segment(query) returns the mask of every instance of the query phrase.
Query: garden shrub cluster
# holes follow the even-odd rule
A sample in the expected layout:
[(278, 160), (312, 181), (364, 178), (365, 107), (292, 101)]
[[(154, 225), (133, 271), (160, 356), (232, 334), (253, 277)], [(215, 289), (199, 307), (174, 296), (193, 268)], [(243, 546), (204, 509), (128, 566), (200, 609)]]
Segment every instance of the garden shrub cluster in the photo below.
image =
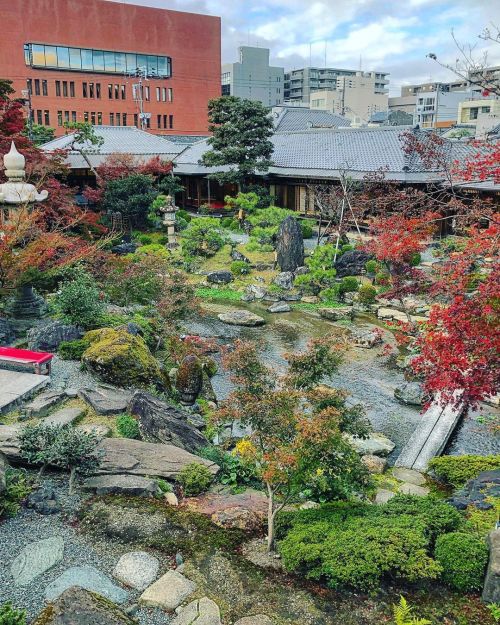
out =
[[(398, 495), (385, 505), (375, 506), (361, 503), (343, 502), (327, 504), (316, 510), (281, 513), (277, 525), (279, 541), (278, 547), (285, 569), (303, 574), (312, 579), (325, 579), (329, 586), (334, 588), (349, 587), (360, 589), (375, 588), (384, 581), (397, 580), (412, 582), (431, 580), (440, 578), (454, 588), (474, 589), (478, 578), (483, 575), (486, 563), (481, 538), (459, 531), (465, 522), (459, 512), (450, 505), (436, 498)], [(456, 556), (457, 565), (451, 566), (448, 559), (455, 549), (460, 550), (460, 544), (466, 557)], [(477, 564), (465, 565), (472, 555)]]
[(53, 301), (53, 308), (58, 317), (67, 323), (73, 324), (86, 329), (95, 327), (104, 311), (104, 305), (101, 296), (100, 290), (94, 278), (87, 273), (82, 271), (71, 280), (61, 284), (59, 291)]
[(248, 262), (236, 260), (231, 263), (230, 268), (231, 272), (237, 276), (250, 274), (251, 270), (249, 263)]
[(58, 354), (62, 359), (67, 360), (81, 360), (83, 354), (90, 344), (87, 340), (83, 339), (78, 339), (76, 340), (68, 341), (64, 341), (59, 344), (58, 350)]
[(117, 430), (120, 435), (125, 438), (132, 439), (140, 439), (140, 432), (138, 423), (136, 419), (132, 416), (128, 414), (123, 414), (116, 417), (116, 424)]
[(177, 480), (183, 488), (185, 495), (190, 496), (196, 496), (208, 490), (213, 480), (213, 476), (209, 469), (206, 466), (196, 462), (192, 462), (184, 467), (179, 473), (177, 477)]
[(185, 255), (190, 256), (197, 256), (210, 257), (216, 254), (227, 242), (226, 237), (221, 228), (220, 220), (212, 217), (199, 217), (191, 220), (186, 228), (183, 232), (182, 241), (182, 250)]
[(442, 568), (442, 579), (455, 590), (463, 592), (481, 590), (483, 585), (485, 569), (488, 561), (489, 551), (485, 540), (476, 536), (460, 532), (454, 532), (437, 537), (434, 557)]
[(363, 284), (359, 287), (358, 294), (358, 302), (365, 305), (369, 305), (374, 303), (376, 299), (377, 292), (376, 288), (369, 284)]
[(6, 489), (0, 496), (0, 518), (14, 516), (19, 511), (21, 502), (31, 492), (31, 487), (24, 471), (9, 468), (6, 472)]
[(240, 456), (226, 451), (220, 447), (212, 446), (208, 446), (199, 451), (201, 456), (216, 463), (221, 468), (216, 477), (217, 482), (230, 487), (234, 493), (247, 487), (257, 487), (260, 483), (255, 472), (255, 468), (250, 463), (244, 462)]
[(0, 606), (0, 625), (26, 625), (26, 611), (14, 608), (11, 602), (7, 602)]
[(459, 456), (443, 456), (432, 459), (429, 464), (429, 468), (434, 472), (438, 479), (455, 488), (460, 488), (469, 480), (475, 478), (482, 472), (491, 470), (500, 469), (500, 456), (496, 455), (481, 456), (475, 455), (463, 455)]

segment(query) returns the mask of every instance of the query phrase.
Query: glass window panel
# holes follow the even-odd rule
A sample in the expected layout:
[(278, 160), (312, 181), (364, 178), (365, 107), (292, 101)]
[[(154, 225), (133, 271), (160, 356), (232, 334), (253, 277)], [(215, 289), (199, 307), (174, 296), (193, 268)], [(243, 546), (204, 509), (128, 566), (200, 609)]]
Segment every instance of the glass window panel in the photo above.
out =
[(115, 57), (116, 71), (119, 72), (126, 72), (126, 55), (123, 53), (117, 52), (115, 53)]
[(49, 67), (57, 67), (57, 48), (54, 46), (47, 46), (46, 44), (45, 49), (45, 65)]
[(59, 68), (70, 68), (69, 49), (66, 47), (61, 47), (57, 46), (57, 64)]
[(165, 57), (158, 57), (158, 74), (161, 76), (168, 76), (169, 74), (168, 69), (167, 58)]
[(25, 44), (24, 47), (25, 64), (28, 65), (32, 64), (31, 63), (31, 48), (30, 44)]
[(93, 50), (93, 67), (95, 71), (103, 71), (105, 70), (104, 61), (104, 52), (99, 50)]
[(115, 54), (114, 52), (106, 51), (105, 53), (104, 51), (104, 56), (105, 70), (108, 72), (116, 72)]
[(153, 76), (157, 76), (158, 74), (158, 58), (157, 56), (149, 55), (147, 58), (147, 70), (149, 75)]
[(45, 66), (45, 46), (43, 45), (33, 44), (32, 49), (32, 59), (33, 65), (38, 66)]
[(126, 56), (126, 71), (129, 73), (133, 73), (136, 71), (137, 67), (137, 59), (136, 54), (132, 53), (127, 53)]
[(81, 57), (79, 48), (69, 48), (69, 52), (70, 66), (73, 69), (81, 69), (82, 65)]
[(142, 70), (146, 68), (147, 68), (147, 58), (149, 58), (145, 55), (138, 54), (137, 57), (137, 66)]
[(82, 69), (87, 70), (93, 70), (92, 50), (88, 49), (81, 49), (81, 63)]

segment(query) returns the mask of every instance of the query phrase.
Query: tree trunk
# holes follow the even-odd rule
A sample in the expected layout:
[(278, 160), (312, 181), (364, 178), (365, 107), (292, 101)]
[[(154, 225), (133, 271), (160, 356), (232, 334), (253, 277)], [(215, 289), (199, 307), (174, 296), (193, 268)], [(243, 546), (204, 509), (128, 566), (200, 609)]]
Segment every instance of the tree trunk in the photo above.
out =
[(37, 479), (41, 479), (47, 466), (47, 463), (43, 463), (41, 467), (38, 474)]
[(275, 517), (274, 510), (274, 494), (272, 490), (268, 484), (268, 537), (267, 542), (268, 552), (272, 552), (274, 547), (274, 521)]
[(76, 468), (74, 467), (70, 470), (69, 485), (69, 495), (73, 495), (74, 494), (74, 490), (76, 479)]

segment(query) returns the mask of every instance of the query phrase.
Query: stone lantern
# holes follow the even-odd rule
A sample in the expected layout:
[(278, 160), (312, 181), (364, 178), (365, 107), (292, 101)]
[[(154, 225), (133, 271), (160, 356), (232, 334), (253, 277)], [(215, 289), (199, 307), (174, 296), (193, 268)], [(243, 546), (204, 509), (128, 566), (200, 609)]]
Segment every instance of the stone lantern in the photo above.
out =
[(167, 248), (172, 249), (178, 246), (175, 233), (176, 214), (175, 214), (178, 209), (175, 205), (173, 197), (168, 194), (165, 198), (165, 204), (159, 209), (163, 214), (163, 224), (167, 230), (167, 235), (168, 239)]
[[(45, 200), (48, 196), (48, 191), (44, 190), (39, 193), (34, 185), (25, 182), (25, 157), (18, 152), (13, 141), (9, 153), (3, 156), (3, 161), (7, 182), (0, 185), (0, 207), (3, 223), (5, 204), (9, 212), (16, 211), (15, 206), (27, 205)], [(10, 308), (11, 314), (18, 318), (36, 318), (41, 316), (46, 312), (45, 300), (34, 291), (32, 285), (24, 285), (19, 288), (17, 295)], [(8, 214), (5, 219), (9, 219)]]

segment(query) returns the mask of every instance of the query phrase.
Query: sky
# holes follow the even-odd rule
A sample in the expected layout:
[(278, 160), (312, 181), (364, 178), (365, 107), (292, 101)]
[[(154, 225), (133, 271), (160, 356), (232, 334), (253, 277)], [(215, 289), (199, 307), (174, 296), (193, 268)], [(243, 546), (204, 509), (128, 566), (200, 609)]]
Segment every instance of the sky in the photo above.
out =
[(310, 65), (322, 67), (326, 65), (334, 67), (390, 72), (390, 95), (399, 95), (402, 85), (435, 80), (454, 80), (454, 75), (425, 56), (434, 52), (442, 62), (454, 64), (459, 54), (452, 37), (452, 30), (459, 43), (476, 45), (474, 53), (478, 58), (487, 51), (490, 64), (500, 64), (500, 43), (485, 42), (477, 37), (484, 29), (494, 23), (500, 27), (500, 0), (340, 0), (147, 0), (115, 0), (136, 4), (215, 15), (222, 17), (222, 62), (237, 61), (237, 48), (241, 45), (268, 47), (271, 51), (271, 62), (288, 70)]

